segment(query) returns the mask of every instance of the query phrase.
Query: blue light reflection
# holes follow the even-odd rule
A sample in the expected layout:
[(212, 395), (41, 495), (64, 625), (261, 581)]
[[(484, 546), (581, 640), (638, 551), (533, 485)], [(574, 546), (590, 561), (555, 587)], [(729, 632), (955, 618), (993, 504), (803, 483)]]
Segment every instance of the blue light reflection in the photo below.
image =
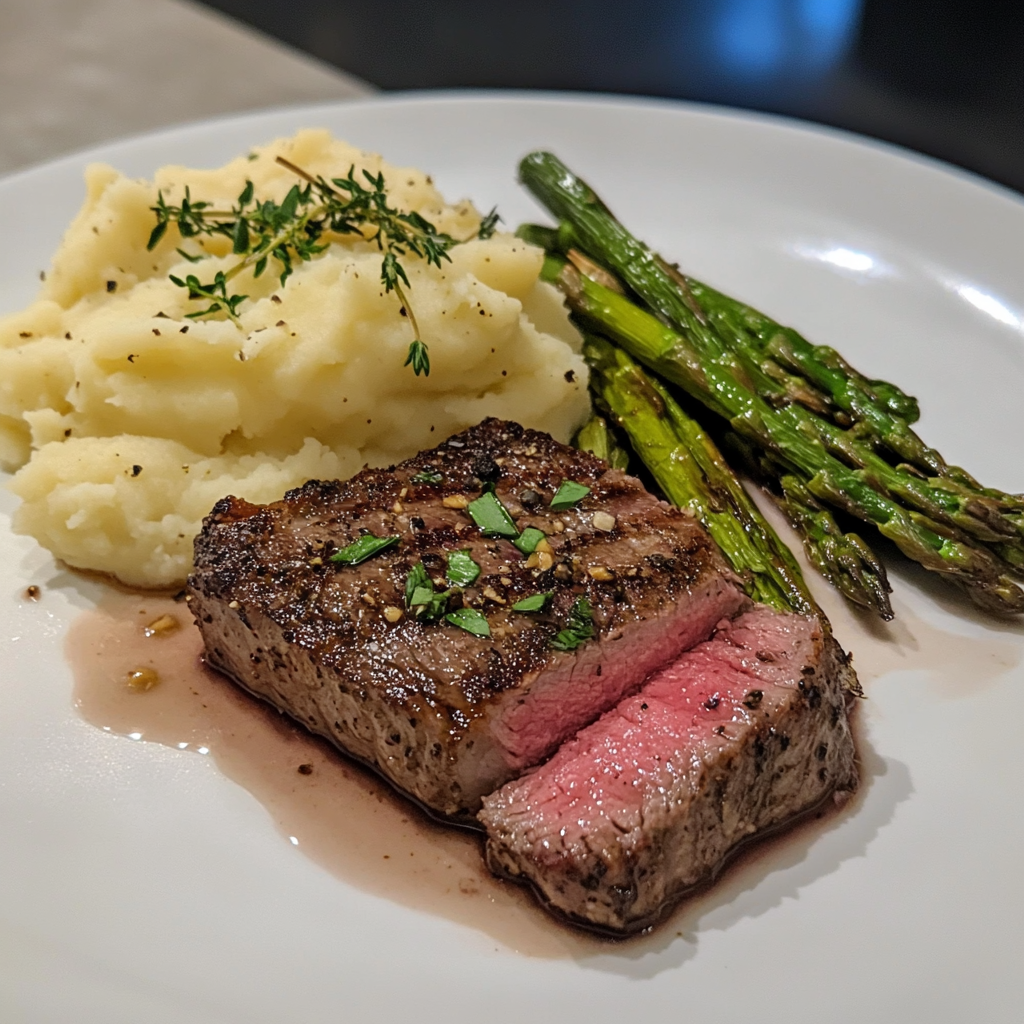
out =
[(712, 42), (720, 63), (720, 71), (736, 79), (754, 79), (782, 73), (803, 76), (820, 73), (843, 58), (852, 42), (859, 22), (862, 0), (719, 0), (712, 16)]

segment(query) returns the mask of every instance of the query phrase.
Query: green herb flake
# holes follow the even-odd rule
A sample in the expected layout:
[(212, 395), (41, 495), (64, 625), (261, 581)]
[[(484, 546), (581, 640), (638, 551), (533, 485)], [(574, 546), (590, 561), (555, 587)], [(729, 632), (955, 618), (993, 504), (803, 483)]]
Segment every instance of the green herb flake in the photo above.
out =
[(407, 576), (405, 584), (405, 597), (407, 606), (412, 607), (414, 603), (414, 597), (418, 590), (426, 588), (429, 594), (433, 592), (433, 585), (422, 563), (421, 561), (412, 566)]
[(593, 637), (595, 632), (592, 621), (592, 607), (585, 597), (580, 596), (576, 598), (570, 610), (566, 627), (553, 637), (551, 641), (551, 646), (558, 650), (569, 651), (577, 649), (587, 640)]
[(452, 584), (463, 587), (471, 585), (479, 576), (481, 571), (480, 567), (466, 550), (451, 552), (447, 559), (447, 569), (446, 574), (447, 578)]
[(399, 536), (378, 537), (369, 533), (363, 535), (351, 544), (331, 555), (329, 561), (343, 565), (357, 565), (387, 549), (397, 544), (401, 540)]
[(450, 589), (440, 593), (432, 593), (429, 599), (423, 604), (417, 607), (415, 614), (420, 621), (428, 623), (434, 623), (440, 620), (446, 611), (448, 599), (455, 593), (455, 589)]
[(442, 474), (430, 467), (427, 468), (417, 473), (410, 478), (410, 482), (414, 484), (441, 484), (444, 478)]
[(542, 611), (549, 600), (552, 596), (552, 592), (545, 592), (532, 595), (519, 601), (512, 605), (512, 610), (520, 612), (535, 612)]
[(564, 480), (561, 484), (553, 497), (549, 507), (553, 510), (563, 510), (571, 508), (590, 493), (591, 488), (571, 480)]
[(407, 608), (414, 610), (418, 620), (422, 622), (437, 622), (446, 611), (448, 599), (456, 591), (452, 588), (438, 594), (421, 561), (412, 566), (407, 576), (405, 584), (405, 596)]
[(469, 608), (462, 608), (445, 614), (446, 621), (476, 636), (488, 638), (491, 634), (488, 622), (484, 615), (475, 609)]
[(499, 536), (511, 538), (518, 538), (519, 532), (509, 512), (493, 492), (486, 492), (469, 504), (466, 510), (485, 536)]
[(533, 527), (527, 527), (512, 543), (525, 555), (532, 554), (542, 540), (546, 539), (544, 532)]

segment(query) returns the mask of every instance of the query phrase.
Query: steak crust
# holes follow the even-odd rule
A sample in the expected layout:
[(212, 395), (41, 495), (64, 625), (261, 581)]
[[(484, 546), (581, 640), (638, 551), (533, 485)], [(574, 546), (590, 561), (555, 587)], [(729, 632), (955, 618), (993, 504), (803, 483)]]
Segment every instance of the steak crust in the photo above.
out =
[[(269, 506), (257, 506), (231, 496), (217, 503), (195, 543), (195, 569), (188, 582), (189, 600), (212, 666), (364, 762), (437, 814), (465, 818), (475, 813), (484, 795), (556, 750), (560, 743), (640, 686), (648, 675), (709, 635), (717, 622), (749, 604), (710, 538), (691, 516), (653, 498), (639, 482), (593, 457), (513, 423), (489, 420), (394, 468), (364, 471), (345, 482), (312, 481)], [(445, 557), (455, 550), (468, 551), (481, 568), (480, 577), (452, 599), (485, 614), (492, 635), (481, 638), (445, 622), (425, 624), (405, 607), (405, 581), (413, 564), (421, 561), (439, 590), (445, 589)], [(521, 530), (531, 525), (547, 534), (548, 556), (528, 558), (507, 539), (483, 536), (463, 507), (491, 484)], [(553, 649), (551, 642), (580, 596), (592, 603), (595, 637), (573, 652)], [(363, 532), (398, 537), (398, 543), (358, 566), (340, 566), (329, 559)], [(565, 479), (591, 489), (572, 509), (551, 510), (551, 498)], [(543, 612), (512, 612), (512, 603), (536, 593), (551, 593)]]
[(480, 818), (488, 832), (486, 857), (493, 872), (531, 884), (549, 907), (587, 926), (623, 935), (652, 925), (689, 890), (712, 879), (735, 848), (792, 820), (833, 794), (856, 789), (858, 776), (847, 712), (848, 660), (830, 635), (824, 635), (817, 621), (758, 607), (732, 622), (723, 622), (714, 636), (650, 678), (643, 688), (569, 741), (546, 763), (484, 799)]

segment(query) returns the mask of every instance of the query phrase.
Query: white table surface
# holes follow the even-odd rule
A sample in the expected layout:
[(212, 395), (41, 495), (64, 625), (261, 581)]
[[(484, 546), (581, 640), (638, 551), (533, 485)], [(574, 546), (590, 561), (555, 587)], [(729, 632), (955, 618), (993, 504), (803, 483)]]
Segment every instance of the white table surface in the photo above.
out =
[(273, 106), (360, 97), (375, 91), (368, 84), (300, 53), (222, 15), (183, 0), (0, 0), (0, 175), (104, 141), (198, 119)]

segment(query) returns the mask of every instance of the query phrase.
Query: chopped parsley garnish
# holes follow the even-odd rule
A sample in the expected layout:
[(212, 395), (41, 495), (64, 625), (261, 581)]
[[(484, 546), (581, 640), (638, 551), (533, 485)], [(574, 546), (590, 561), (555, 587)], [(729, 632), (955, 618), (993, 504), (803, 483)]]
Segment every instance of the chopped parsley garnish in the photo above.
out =
[(516, 538), (520, 534), (509, 512), (493, 492), (488, 491), (469, 504), (466, 510), (485, 536), (499, 536), (511, 538)]
[(407, 607), (415, 613), (418, 620), (425, 622), (437, 622), (446, 612), (448, 598), (455, 592), (452, 588), (438, 594), (421, 561), (412, 566), (407, 576), (405, 586), (405, 595)]
[(591, 488), (571, 480), (564, 480), (561, 484), (553, 497), (549, 507), (553, 510), (563, 510), (571, 508), (590, 493)]
[(474, 609), (465, 607), (448, 613), (445, 617), (446, 621), (476, 636), (487, 637), (491, 635), (488, 622), (482, 613)]
[(566, 628), (562, 629), (551, 641), (551, 646), (558, 650), (569, 651), (577, 649), (587, 640), (594, 636), (594, 629), (592, 619), (592, 607), (585, 597), (579, 595), (574, 602), (569, 612)]
[(378, 537), (367, 532), (351, 544), (332, 555), (328, 560), (343, 565), (357, 565), (398, 543), (401, 537), (397, 536)]
[(432, 592), (429, 598), (423, 604), (416, 606), (415, 613), (417, 618), (423, 622), (432, 623), (439, 621), (446, 611), (448, 599), (456, 592), (453, 588), (439, 593)]
[(512, 543), (525, 555), (532, 554), (540, 542), (546, 538), (544, 532), (533, 527), (527, 527)]
[(468, 551), (460, 550), (448, 554), (446, 577), (452, 584), (463, 587), (471, 585), (479, 576), (481, 571), (480, 567), (471, 556)]
[(422, 563), (421, 561), (412, 566), (407, 576), (405, 586), (405, 597), (407, 606), (411, 607), (416, 603), (425, 603), (422, 601), (414, 601), (418, 589), (427, 589), (429, 593), (433, 593), (433, 585)]
[(417, 473), (410, 478), (410, 482), (414, 484), (439, 484), (443, 482), (443, 475), (439, 472), (428, 466), (427, 468)]
[(520, 612), (535, 612), (542, 611), (545, 606), (552, 595), (552, 592), (545, 592), (532, 595), (521, 600), (512, 605), (512, 610)]

